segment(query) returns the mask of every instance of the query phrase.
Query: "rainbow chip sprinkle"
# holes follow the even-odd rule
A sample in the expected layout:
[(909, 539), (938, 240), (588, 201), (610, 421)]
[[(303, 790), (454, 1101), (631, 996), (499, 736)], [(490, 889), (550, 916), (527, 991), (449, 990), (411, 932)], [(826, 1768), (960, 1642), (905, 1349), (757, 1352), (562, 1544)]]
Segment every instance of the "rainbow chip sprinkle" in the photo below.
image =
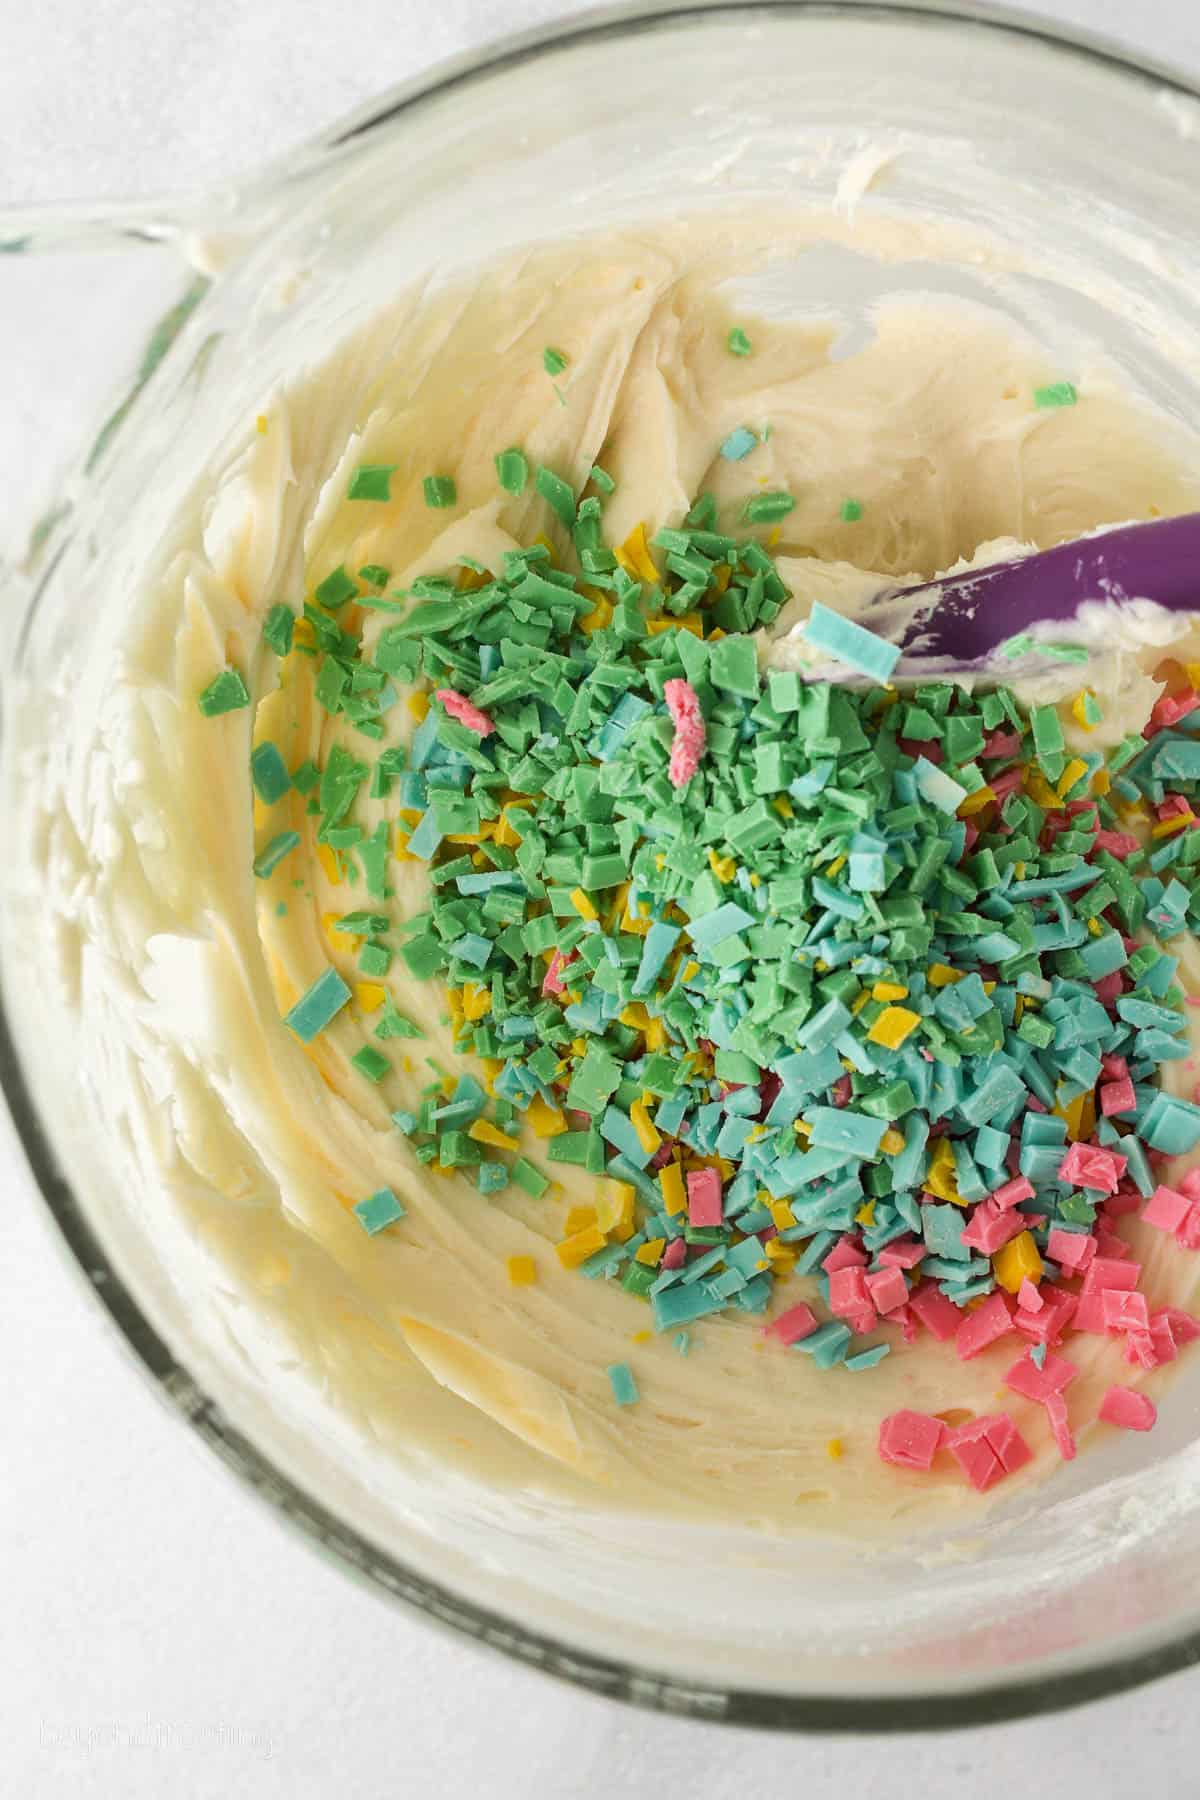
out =
[[(1176, 1308), (1151, 1306), (1118, 1221), (1136, 1213), (1189, 1250), (1200, 1248), (1200, 1175), (1163, 1186), (1164, 1161), (1200, 1144), (1200, 1106), (1161, 1085), (1162, 1068), (1190, 1054), (1174, 939), (1200, 927), (1200, 694), (1175, 682), (1139, 735), (1106, 752), (1070, 749), (1054, 707), (1024, 705), (1004, 686), (971, 693), (943, 679), (894, 690), (895, 647), (817, 605), (805, 627), (811, 644), (861, 677), (854, 686), (762, 666), (756, 637), (790, 596), (763, 542), (719, 531), (715, 502), (703, 495), (680, 525), (609, 547), (601, 527), (610, 478), (582, 500), (553, 470), (537, 469), (534, 486), (567, 553), (560, 562), (543, 541), (505, 555), (502, 570), (421, 577), (367, 651), (344, 589), (385, 610), (343, 569), (326, 578), (305, 613), (316, 701), (362, 736), (361, 753), (334, 748), (322, 770), (303, 769), (318, 853), (365, 894), (341, 927), (359, 932), (374, 980), (394, 963), (447, 994), (462, 1069), (392, 1119), (420, 1163), (471, 1175), (485, 1197), (513, 1183), (540, 1200), (550, 1179), (518, 1146), (536, 1137), (546, 1165), (572, 1165), (595, 1179), (595, 1204), (572, 1208), (556, 1253), (562, 1266), (620, 1287), (685, 1348), (694, 1324), (718, 1313), (760, 1319), (772, 1351), (863, 1374), (925, 1333), (965, 1361), (1001, 1345), (1011, 1392), (1042, 1407), (1061, 1454), (1074, 1455), (1067, 1334), (1120, 1336), (1132, 1367), (1169, 1363), (1200, 1326)], [(927, 1471), (941, 1453), (980, 1491), (1029, 1462), (1030, 1447), (1005, 1411), (956, 1427), (907, 1411), (881, 1422), (878, 1454), (904, 1471)], [(287, 1017), (306, 1042), (343, 1010), (351, 991), (331, 967)], [(402, 920), (391, 903), (388, 855), (398, 826), (403, 853), (428, 869), (428, 903)], [(399, 689), (414, 689), (410, 743), (373, 750)], [(1135, 1430), (1153, 1423), (1138, 1393), (1113, 1388), (1101, 1416)], [(388, 997), (370, 1012), (376, 1040), (417, 1033)], [(389, 804), (395, 818), (369, 833), (352, 816), (361, 794)], [(742, 516), (766, 525), (787, 515), (790, 496), (751, 500)], [(497, 459), (505, 490), (525, 487), (525, 458), (514, 449)], [(632, 1369), (607, 1369), (617, 1405), (638, 1399)], [(375, 1048), (355, 1063), (386, 1091), (391, 1062)], [(378, 1194), (359, 1213), (368, 1231), (396, 1216)], [(1073, 717), (1091, 732), (1102, 710), (1085, 690)], [(272, 759), (259, 754), (255, 771), (283, 793)], [(513, 1259), (510, 1280), (532, 1280), (532, 1261)]]

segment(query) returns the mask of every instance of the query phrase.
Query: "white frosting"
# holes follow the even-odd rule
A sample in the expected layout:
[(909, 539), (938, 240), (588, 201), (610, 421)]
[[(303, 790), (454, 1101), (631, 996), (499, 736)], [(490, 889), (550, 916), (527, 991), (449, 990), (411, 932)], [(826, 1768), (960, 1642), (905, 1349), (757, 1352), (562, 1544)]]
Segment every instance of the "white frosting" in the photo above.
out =
[[(426, 1174), (388, 1119), (429, 1076), (421, 1058), (456, 1064), (437, 992), (392, 967), (386, 984), (429, 1034), (377, 1089), (349, 1065), (370, 1024), (352, 1007), (306, 1052), (279, 1017), (331, 960), (355, 981), (354, 959), (321, 920), (362, 901), (320, 869), (298, 796), (270, 810), (271, 831), (295, 824), (306, 842), (266, 883), (253, 880), (250, 858), (269, 818), (251, 799), (246, 766), (253, 734), (276, 739), (290, 764), (325, 755), (337, 735), (310, 697), (311, 665), (295, 655), (280, 669), (259, 641), (266, 607), (300, 595), (337, 563), (382, 562), (405, 581), (468, 553), (487, 566), (552, 524), (539, 500), (500, 494), (491, 459), (513, 442), (578, 485), (599, 459), (619, 483), (605, 515), (609, 538), (678, 521), (694, 494), (710, 487), (728, 518), (749, 490), (786, 486), (798, 503), (779, 529), (779, 565), (795, 595), (763, 653), (781, 664), (804, 659), (796, 627), (815, 598), (851, 613), (883, 585), (1058, 542), (1107, 523), (1200, 507), (1200, 440), (1142, 406), (1098, 355), (1069, 371), (988, 308), (932, 293), (879, 305), (867, 339), (842, 351), (838, 321), (733, 312), (727, 284), (782, 255), (789, 237), (776, 218), (691, 225), (528, 253), (432, 299), (415, 290), (265, 399), (234, 450), (202, 472), (164, 543), (141, 546), (135, 594), (97, 595), (106, 615), (60, 743), (28, 764), (25, 801), (36, 864), (27, 929), (56, 968), (101, 1135), (151, 1239), (181, 1222), (199, 1258), (178, 1268), (181, 1304), (214, 1313), (285, 1398), (290, 1383), (321, 1385), (351, 1427), (410, 1463), (574, 1501), (591, 1489), (615, 1503), (884, 1533), (980, 1504), (957, 1477), (908, 1477), (876, 1459), (877, 1421), (894, 1408), (991, 1410), (1012, 1345), (965, 1364), (926, 1337), (863, 1377), (818, 1372), (808, 1359), (764, 1345), (756, 1320), (720, 1317), (695, 1328), (689, 1357), (647, 1332), (648, 1310), (617, 1287), (562, 1270), (554, 1253), (569, 1202), (593, 1198), (591, 1178), (558, 1167), (559, 1192), (536, 1203), (514, 1187), (485, 1200), (470, 1181)], [(1091, 667), (1028, 674), (1028, 691), (1056, 699), (1088, 680), (1105, 707), (1097, 744), (1139, 727), (1159, 687), (1152, 673), (1163, 652), (1200, 655), (1184, 624), (1140, 604), (1082, 619)], [(1131, 1226), (1154, 1300), (1186, 1304), (1193, 1275), (1163, 1237)], [(1108, 1382), (1131, 1377), (1115, 1346), (1088, 1339), (1071, 1409), (1087, 1419)], [(257, 709), (204, 720), (195, 695), (227, 660), (248, 671)], [(795, 243), (824, 237), (895, 255), (894, 224), (798, 221)], [(347, 1207), (386, 1183), (406, 1202), (404, 1225), (369, 1241)], [(396, 464), (388, 505), (346, 503), (348, 474), (361, 461)], [(1039, 1408), (1007, 1400), (1039, 1456), (1026, 1482), (1054, 1465)], [(1081, 390), (1077, 407), (1038, 411), (1031, 390), (1068, 372)], [(403, 912), (423, 906), (424, 866), (408, 860), (390, 871)], [(618, 1360), (634, 1367), (643, 1401), (618, 1412), (604, 1370)], [(741, 423), (770, 436), (744, 463), (723, 462), (716, 448)], [(423, 505), (422, 477), (453, 474), (459, 503), (448, 515)], [(887, 158), (848, 171), (844, 199), (850, 211)], [(537, 1285), (511, 1287), (504, 1266), (513, 1253), (535, 1257)], [(735, 320), (750, 332), (753, 356), (729, 356), (724, 339)], [(546, 343), (570, 356), (556, 386), (541, 369)], [(388, 716), (396, 739), (413, 727), (403, 703)], [(788, 1305), (813, 1291), (798, 1278), (779, 1290)], [(845, 496), (862, 502), (857, 524), (839, 517)], [(1189, 1092), (1195, 1071), (1176, 1063), (1169, 1076)], [(1184, 974), (1200, 981), (1196, 948), (1186, 945)], [(369, 829), (387, 810), (373, 801), (360, 816)]]

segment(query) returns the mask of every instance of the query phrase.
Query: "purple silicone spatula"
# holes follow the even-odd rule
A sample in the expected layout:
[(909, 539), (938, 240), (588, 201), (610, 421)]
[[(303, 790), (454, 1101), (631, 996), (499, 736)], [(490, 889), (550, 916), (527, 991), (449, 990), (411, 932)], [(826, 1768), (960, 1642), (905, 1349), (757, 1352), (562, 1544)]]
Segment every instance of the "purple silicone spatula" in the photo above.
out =
[[(905, 611), (917, 600), (916, 614), (905, 622), (898, 635), (875, 622), (869, 611), (861, 622), (900, 643), (905, 656), (971, 665), (982, 661), (1005, 642), (1039, 624), (1072, 621), (1082, 603), (1144, 599), (1170, 610), (1200, 612), (1200, 512), (1121, 527), (1017, 559), (881, 595), (875, 605), (883, 611), (902, 601)], [(922, 608), (918, 599), (927, 593), (930, 604)]]

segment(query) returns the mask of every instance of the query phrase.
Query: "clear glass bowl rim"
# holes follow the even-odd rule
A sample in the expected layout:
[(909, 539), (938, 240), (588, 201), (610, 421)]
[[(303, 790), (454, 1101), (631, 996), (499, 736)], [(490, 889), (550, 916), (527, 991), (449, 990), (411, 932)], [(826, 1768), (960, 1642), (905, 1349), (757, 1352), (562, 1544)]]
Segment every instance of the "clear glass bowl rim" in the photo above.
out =
[[(437, 1625), (595, 1694), (679, 1717), (778, 1731), (880, 1734), (963, 1728), (1050, 1713), (1119, 1693), (1200, 1662), (1200, 1630), (1187, 1630), (1151, 1650), (1108, 1657), (1092, 1667), (1017, 1677), (955, 1695), (953, 1707), (936, 1691), (881, 1695), (787, 1694), (742, 1686), (694, 1683), (597, 1655), (466, 1600), (413, 1570), (340, 1521), (237, 1431), (172, 1352), (118, 1272), (62, 1170), (21, 1065), (13, 1029), (0, 991), (0, 1085), (32, 1175), (86, 1289), (99, 1301), (173, 1416), (188, 1425), (245, 1485), (339, 1567)], [(565, 48), (713, 19), (843, 18), (948, 22), (984, 38), (995, 33), (1020, 37), (1113, 69), (1129, 79), (1200, 101), (1200, 85), (1170, 65), (1142, 57), (1100, 36), (976, 0), (692, 0), (691, 5), (653, 0), (647, 5), (595, 9), (532, 31), (512, 34), (448, 61), (368, 102), (310, 141), (234, 185), (244, 196), (279, 190), (415, 110), (456, 90)], [(153, 206), (90, 204), (84, 208), (49, 208), (42, 218), (58, 230), (74, 216), (104, 233), (105, 217), (121, 236), (153, 241), (161, 235)]]

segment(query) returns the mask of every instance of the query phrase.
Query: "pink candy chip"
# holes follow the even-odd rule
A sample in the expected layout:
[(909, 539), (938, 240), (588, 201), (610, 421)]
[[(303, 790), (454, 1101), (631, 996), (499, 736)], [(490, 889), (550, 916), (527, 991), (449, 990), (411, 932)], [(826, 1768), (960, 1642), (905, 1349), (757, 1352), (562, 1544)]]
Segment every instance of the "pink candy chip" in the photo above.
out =
[(879, 1252), (878, 1261), (885, 1267), (893, 1266), (908, 1269), (916, 1267), (924, 1258), (928, 1252), (926, 1245), (914, 1239), (906, 1237), (894, 1241)]
[(676, 787), (685, 787), (696, 772), (705, 751), (707, 740), (706, 727), (698, 695), (690, 682), (681, 678), (672, 678), (664, 683), (664, 698), (675, 728), (668, 769), (669, 780)]
[(1073, 1434), (1070, 1428), (1066, 1401), (1060, 1392), (1046, 1396), (1044, 1403), (1050, 1428), (1061, 1456), (1066, 1461), (1073, 1460), (1076, 1454), (1076, 1447)]
[(872, 1330), (876, 1322), (876, 1314), (863, 1272), (860, 1268), (846, 1267), (834, 1271), (829, 1277), (829, 1309), (835, 1316), (852, 1323), (857, 1331), (864, 1332)]
[(1007, 1295), (1002, 1290), (996, 1290), (975, 1310), (964, 1315), (956, 1333), (956, 1347), (960, 1360), (970, 1360), (1013, 1329), (1013, 1318)]
[(1107, 1193), (1115, 1192), (1127, 1165), (1128, 1158), (1112, 1150), (1077, 1142), (1072, 1144), (1060, 1163), (1058, 1172), (1061, 1179), (1092, 1190)]
[(1112, 855), (1122, 860), (1138, 851), (1141, 847), (1138, 839), (1130, 834), (1107, 829), (1102, 829), (1095, 834), (1093, 841), (1095, 848), (1106, 850)]
[(1073, 1327), (1075, 1331), (1104, 1335), (1109, 1330), (1101, 1291), (1080, 1295), (1072, 1320)]
[(773, 1336), (786, 1345), (794, 1343), (810, 1335), (817, 1327), (817, 1318), (807, 1304), (799, 1303), (786, 1311), (765, 1328), (765, 1334)]
[(448, 715), (482, 738), (493, 734), (496, 728), (490, 716), (475, 706), (464, 696), (451, 689), (440, 689), (435, 691), (435, 697), (444, 707)]
[(1008, 1414), (1000, 1413), (972, 1420), (948, 1436), (947, 1447), (963, 1469), (971, 1485), (979, 1491), (984, 1491), (1006, 1475), (1014, 1472), (1032, 1460), (1032, 1452)]
[(1004, 1375), (1005, 1385), (1025, 1397), (1043, 1403), (1052, 1395), (1060, 1393), (1078, 1374), (1077, 1367), (1066, 1359), (1048, 1353), (1040, 1369), (1027, 1351)]
[(901, 1268), (892, 1267), (882, 1269), (865, 1277), (870, 1300), (877, 1312), (887, 1314), (906, 1304), (908, 1297), (908, 1288)]
[(1190, 686), (1174, 696), (1164, 695), (1155, 703), (1142, 735), (1148, 739), (1158, 732), (1175, 724), (1200, 704), (1200, 698)]
[(1048, 1243), (1048, 1251), (1051, 1259), (1072, 1275), (1084, 1272), (1095, 1255), (1097, 1247), (1095, 1238), (1090, 1234), (1068, 1231), (1055, 1225), (1051, 1230)]
[(1193, 1202), (1187, 1216), (1178, 1228), (1176, 1236), (1181, 1247), (1192, 1251), (1200, 1249), (1200, 1203)]
[(1135, 1291), (1110, 1289), (1101, 1291), (1101, 1299), (1106, 1327), (1110, 1330), (1148, 1332), (1150, 1328), (1149, 1314), (1145, 1296)]
[(1044, 1282), (1039, 1286), (1039, 1295), (1043, 1303), (1041, 1310), (1033, 1313), (1019, 1307), (1013, 1321), (1016, 1330), (1029, 1341), (1049, 1345), (1059, 1341), (1067, 1323), (1075, 1314), (1078, 1304), (1076, 1296)]
[(561, 972), (578, 954), (573, 948), (566, 956), (559, 950), (555, 948), (541, 986), (543, 996), (560, 995), (566, 992), (566, 987), (561, 978)]
[(888, 1322), (901, 1328), (903, 1340), (906, 1344), (913, 1344), (919, 1335), (920, 1327), (910, 1305), (906, 1304), (897, 1308), (887, 1315)]
[(945, 1342), (955, 1337), (966, 1315), (930, 1281), (923, 1281), (911, 1294), (908, 1303), (910, 1310), (935, 1339)]
[(1128, 1332), (1125, 1339), (1124, 1354), (1125, 1360), (1133, 1365), (1148, 1369), (1156, 1367), (1162, 1362), (1173, 1360), (1176, 1353), (1174, 1344), (1170, 1337), (1169, 1329), (1157, 1337), (1152, 1329), (1145, 1332), (1138, 1330)]
[(1136, 1287), (1141, 1271), (1140, 1265), (1132, 1261), (1098, 1254), (1091, 1262), (1084, 1277), (1082, 1293), (1086, 1295), (1108, 1289), (1120, 1289), (1131, 1290)]
[(1035, 1189), (1027, 1177), (1019, 1175), (994, 1190), (987, 1202), (999, 1210), (1009, 1210), (1022, 1202), (1035, 1198)]
[(1165, 1232), (1174, 1234), (1188, 1217), (1192, 1203), (1184, 1194), (1160, 1184), (1143, 1210), (1142, 1217), (1145, 1222)]
[(1144, 1394), (1120, 1385), (1113, 1385), (1106, 1393), (1101, 1403), (1098, 1416), (1101, 1420), (1124, 1429), (1148, 1432), (1154, 1425), (1157, 1418), (1157, 1410), (1153, 1402)]
[(1136, 1366), (1151, 1368), (1175, 1361), (1180, 1344), (1185, 1344), (1200, 1333), (1200, 1326), (1185, 1313), (1173, 1308), (1165, 1308), (1151, 1315), (1148, 1332), (1132, 1331), (1127, 1334), (1124, 1351), (1126, 1361)]
[(1136, 1098), (1132, 1081), (1126, 1076), (1125, 1078), (1102, 1084), (1099, 1089), (1099, 1096), (1103, 1115), (1107, 1117), (1135, 1110)]
[(996, 799), (1001, 799), (1021, 786), (1024, 777), (1020, 768), (1015, 767), (1006, 770), (990, 779), (989, 784)]
[(820, 1264), (825, 1273), (831, 1275), (838, 1270), (851, 1267), (865, 1268), (869, 1259), (851, 1234), (845, 1234)]
[(1108, 1197), (1104, 1204), (1106, 1218), (1114, 1220), (1126, 1213), (1138, 1213), (1142, 1205), (1142, 1197), (1137, 1188), (1124, 1182), (1116, 1194)]
[(922, 1470), (929, 1470), (947, 1429), (940, 1420), (929, 1415), (903, 1409), (887, 1417), (881, 1422), (878, 1441), (879, 1456), (885, 1461), (900, 1467)]
[(977, 1206), (968, 1224), (960, 1233), (962, 1244), (991, 1256), (1026, 1229), (1030, 1222), (1028, 1216), (1012, 1211), (999, 1208), (994, 1195)]
[(706, 1228), (720, 1226), (723, 1222), (722, 1191), (721, 1177), (717, 1170), (708, 1168), (689, 1172), (687, 1178), (689, 1223), (694, 1227)]
[(1177, 1344), (1184, 1345), (1200, 1337), (1200, 1322), (1183, 1310), (1173, 1307), (1166, 1307), (1154, 1316), (1155, 1320), (1165, 1320), (1168, 1325)]

